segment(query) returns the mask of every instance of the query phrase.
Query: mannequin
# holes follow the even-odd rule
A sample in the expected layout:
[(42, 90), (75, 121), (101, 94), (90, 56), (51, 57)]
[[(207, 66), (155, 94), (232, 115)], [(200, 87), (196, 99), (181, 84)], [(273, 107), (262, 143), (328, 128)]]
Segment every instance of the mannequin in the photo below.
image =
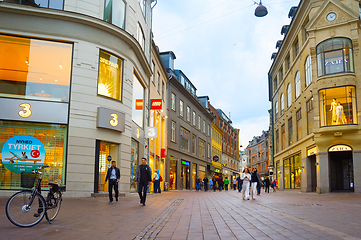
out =
[(336, 100), (334, 97), (333, 100), (331, 104), (331, 107), (329, 111), (332, 111), (332, 124), (337, 124), (336, 121), (337, 123), (337, 118), (336, 109), (337, 105)]
[(343, 107), (339, 101), (337, 104), (336, 111), (337, 120), (336, 118), (336, 124), (346, 124), (346, 118), (344, 114)]

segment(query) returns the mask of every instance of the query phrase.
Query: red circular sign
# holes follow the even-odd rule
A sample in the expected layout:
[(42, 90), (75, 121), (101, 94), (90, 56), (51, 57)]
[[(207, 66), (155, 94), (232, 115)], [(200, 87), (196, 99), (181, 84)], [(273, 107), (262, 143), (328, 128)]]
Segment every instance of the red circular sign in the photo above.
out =
[(30, 152), (32, 153), (30, 153), (33, 158), (38, 158), (40, 155), (40, 151), (39, 150), (35, 150), (35, 149)]

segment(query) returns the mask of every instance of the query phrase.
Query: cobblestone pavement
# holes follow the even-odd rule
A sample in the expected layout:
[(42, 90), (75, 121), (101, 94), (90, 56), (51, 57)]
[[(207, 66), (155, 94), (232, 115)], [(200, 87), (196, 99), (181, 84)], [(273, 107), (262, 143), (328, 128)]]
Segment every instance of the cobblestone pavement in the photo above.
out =
[(108, 204), (106, 198), (64, 198), (59, 215), (50, 226), (45, 220), (31, 228), (19, 228), (13, 225), (7, 220), (4, 209), (7, 198), (0, 198), (0, 206), (3, 210), (0, 216), (0, 239), (129, 239), (203, 239), (207, 240), (218, 239), (337, 239), (361, 239), (360, 217), (361, 211), (361, 194), (347, 193), (318, 194), (310, 193), (300, 193), (296, 191), (280, 191), (276, 193), (263, 193), (255, 200), (243, 201), (237, 191), (207, 192), (183, 191), (172, 191), (148, 196), (146, 207), (140, 205), (136, 194), (120, 199), (118, 203)]

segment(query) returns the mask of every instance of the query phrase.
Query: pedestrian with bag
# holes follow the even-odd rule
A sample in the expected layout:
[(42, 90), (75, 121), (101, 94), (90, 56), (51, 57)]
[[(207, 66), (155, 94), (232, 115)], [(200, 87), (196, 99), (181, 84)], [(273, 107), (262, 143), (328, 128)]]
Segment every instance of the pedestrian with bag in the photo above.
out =
[(242, 192), (242, 199), (245, 200), (249, 200), (249, 190), (251, 178), (251, 174), (249, 172), (249, 168), (245, 168), (242, 174), (241, 175), (241, 180), (243, 181)]
[(200, 187), (200, 179), (197, 175), (195, 182), (196, 191), (199, 191)]
[(109, 168), (108, 169), (105, 181), (105, 183), (109, 180), (108, 190), (109, 192), (109, 203), (113, 203), (112, 189), (114, 188), (116, 202), (118, 202), (118, 198), (119, 192), (118, 183), (120, 180), (120, 172), (119, 168), (116, 167), (116, 161), (112, 161), (111, 163), (111, 167)]
[(154, 193), (161, 193), (160, 184), (160, 177), (159, 170), (156, 170), (156, 172), (154, 172), (153, 183), (154, 181)]
[(241, 176), (238, 176), (237, 178), (238, 188), (238, 192), (241, 192), (243, 183), (243, 180), (241, 180)]
[(265, 192), (268, 192), (269, 194), (270, 183), (270, 181), (267, 175), (264, 182), (265, 188)]
[(251, 195), (253, 200), (255, 200), (255, 197), (257, 193), (257, 186), (261, 181), (260, 177), (257, 171), (257, 168), (253, 168), (253, 170), (251, 174)]
[(208, 189), (208, 179), (206, 175), (203, 179), (204, 186), (204, 190), (207, 191)]
[(236, 188), (237, 185), (237, 181), (235, 177), (233, 179), (233, 190), (237, 190), (237, 186)]
[(275, 178), (272, 183), (273, 191), (274, 192), (276, 192), (277, 185), (277, 181)]
[(229, 180), (228, 177), (225, 177), (224, 182), (225, 190), (228, 191)]
[(141, 162), (142, 164), (138, 166), (137, 170), (136, 171), (135, 184), (138, 185), (138, 192), (140, 199), (140, 204), (144, 206), (145, 206), (146, 196), (148, 187), (148, 183), (150, 185), (152, 181), (151, 176), (152, 176), (151, 169), (149, 165), (147, 165), (147, 160), (146, 158), (142, 158)]

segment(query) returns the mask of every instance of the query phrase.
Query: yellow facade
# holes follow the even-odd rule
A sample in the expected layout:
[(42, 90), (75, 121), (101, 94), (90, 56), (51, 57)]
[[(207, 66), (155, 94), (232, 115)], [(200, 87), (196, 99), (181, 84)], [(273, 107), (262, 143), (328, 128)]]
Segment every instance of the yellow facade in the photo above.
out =
[(212, 157), (216, 155), (219, 157), (219, 161), (217, 162), (212, 161), (212, 165), (217, 169), (221, 170), (222, 168), (222, 139), (223, 135), (222, 131), (216, 124), (212, 123)]
[(301, 2), (269, 72), (273, 115), (273, 148), (275, 173), (280, 189), (295, 188), (300, 188), (302, 192), (315, 191), (321, 193), (333, 191), (348, 191), (361, 192), (361, 129), (359, 124), (361, 112), (360, 78), (361, 68), (361, 60), (358, 55), (360, 32), (359, 1), (349, 0), (329, 0), (321, 1), (305, 0)]

